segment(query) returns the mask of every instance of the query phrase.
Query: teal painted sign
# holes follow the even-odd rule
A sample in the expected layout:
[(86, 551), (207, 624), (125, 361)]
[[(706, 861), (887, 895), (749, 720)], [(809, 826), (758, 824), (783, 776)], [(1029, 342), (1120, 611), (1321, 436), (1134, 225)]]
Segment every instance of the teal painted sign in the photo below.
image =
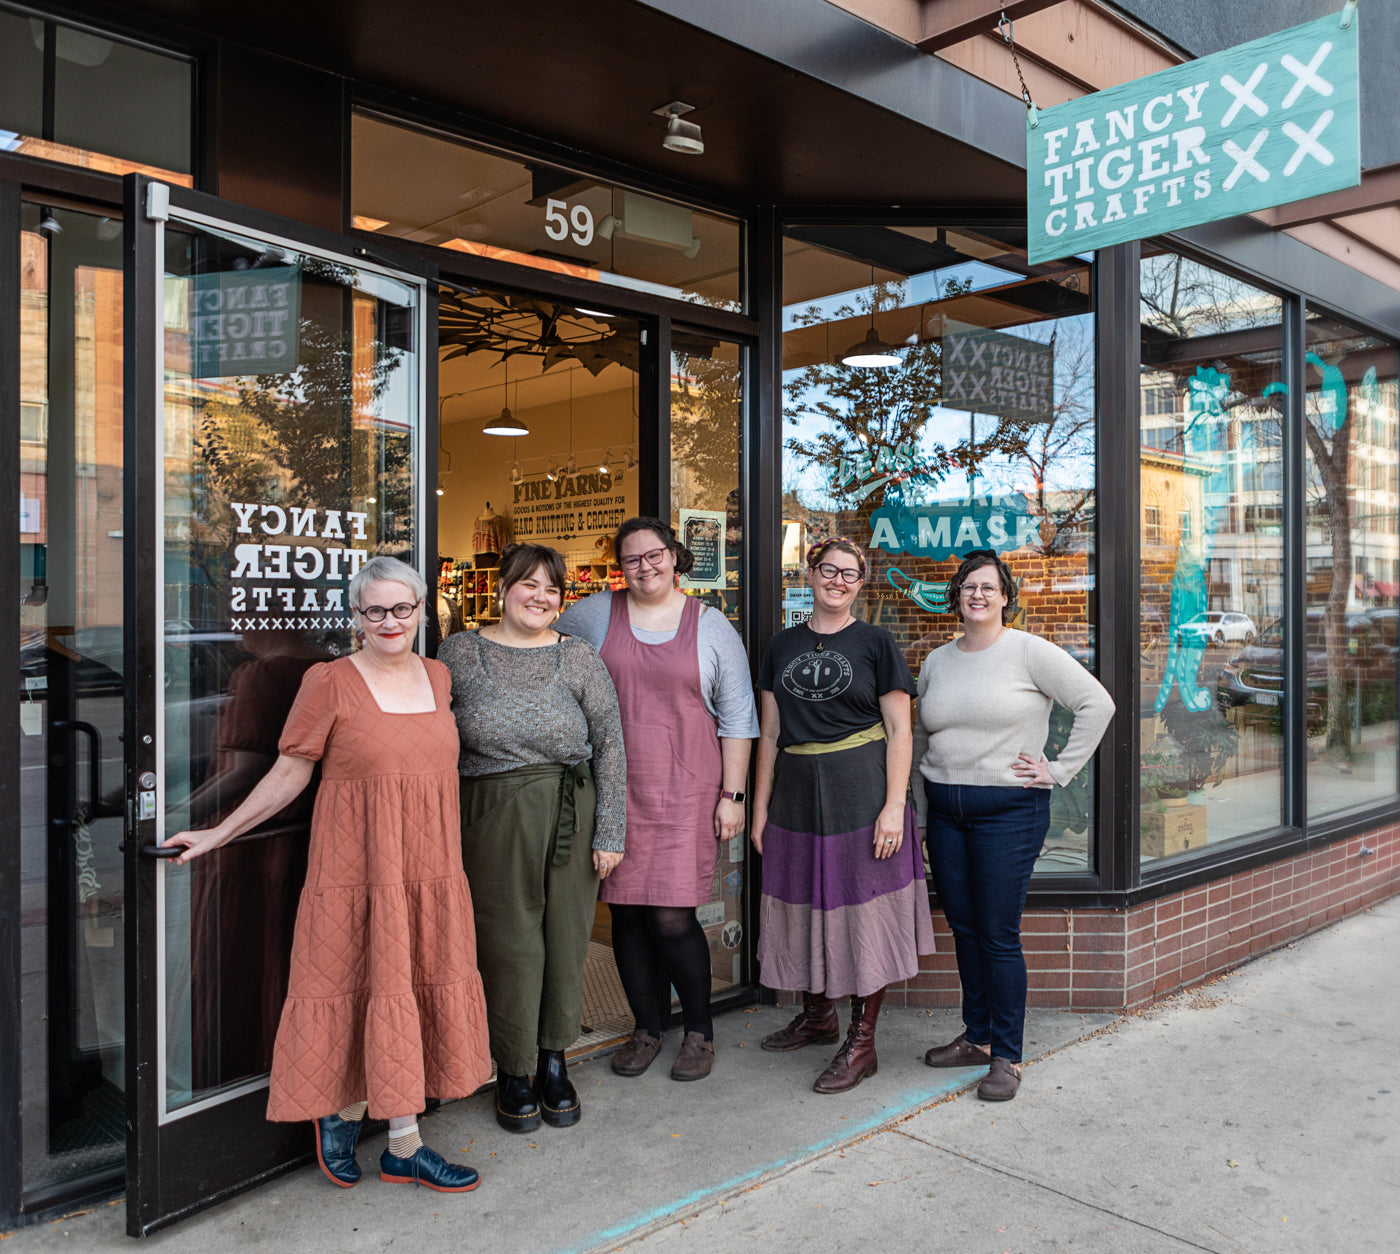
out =
[(887, 492), (886, 504), (871, 515), (872, 536), (869, 547), (890, 552), (906, 552), (938, 562), (982, 548), (1008, 552), (1039, 541), (1039, 520), (1029, 515), (1029, 504), (1023, 493), (1015, 492), (1002, 496), (980, 496), (922, 506), (892, 503)]
[(1029, 261), (1037, 263), (1312, 197), (1359, 184), (1358, 16), (1353, 11), (1346, 26), (1335, 14), (1045, 110), (1027, 134)]

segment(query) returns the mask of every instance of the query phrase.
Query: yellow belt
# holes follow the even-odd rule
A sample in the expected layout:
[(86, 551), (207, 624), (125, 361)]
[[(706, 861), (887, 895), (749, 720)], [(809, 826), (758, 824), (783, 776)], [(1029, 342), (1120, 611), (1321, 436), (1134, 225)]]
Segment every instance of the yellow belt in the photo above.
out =
[(863, 730), (851, 734), (835, 742), (806, 742), (787, 746), (784, 751), (789, 754), (810, 755), (835, 753), (887, 739), (885, 725), (881, 722)]

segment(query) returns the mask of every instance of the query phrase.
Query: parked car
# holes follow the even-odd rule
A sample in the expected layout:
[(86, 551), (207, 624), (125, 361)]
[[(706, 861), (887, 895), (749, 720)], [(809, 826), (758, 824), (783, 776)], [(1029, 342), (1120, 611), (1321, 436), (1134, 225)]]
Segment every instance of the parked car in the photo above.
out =
[(1252, 644), (1258, 635), (1253, 619), (1243, 613), (1224, 611), (1209, 611), (1197, 615), (1177, 629), (1178, 643), (1183, 646), (1234, 643)]
[[(1223, 710), (1245, 705), (1269, 708), (1278, 707), (1284, 689), (1282, 624), (1276, 621), (1267, 625), (1255, 641), (1233, 656), (1220, 670), (1216, 688), (1217, 705)], [(1397, 663), (1400, 659), (1396, 641), (1396, 611), (1389, 609), (1348, 612), (1344, 617), (1347, 656), (1343, 680), (1394, 694), (1397, 682)], [(1306, 654), (1307, 720), (1309, 731), (1315, 730), (1324, 720), (1327, 702), (1328, 673), (1325, 634), (1325, 607), (1312, 605), (1306, 612)]]

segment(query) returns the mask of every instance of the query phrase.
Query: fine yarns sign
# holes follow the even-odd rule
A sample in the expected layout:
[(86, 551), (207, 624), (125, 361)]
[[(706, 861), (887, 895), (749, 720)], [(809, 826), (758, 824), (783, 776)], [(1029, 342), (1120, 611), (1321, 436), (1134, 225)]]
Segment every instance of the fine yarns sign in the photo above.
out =
[(187, 283), (193, 377), (206, 378), (287, 372), (298, 365), (299, 268), (292, 266), (194, 275)]
[(1054, 358), (1053, 346), (983, 328), (961, 327), (950, 323), (945, 329), (942, 352), (943, 402), (950, 407), (986, 414), (1021, 423), (1049, 423), (1052, 417)]
[(1027, 134), (1029, 261), (1037, 263), (1288, 203), (1356, 185), (1360, 181), (1357, 14), (1323, 18), (1045, 110)]

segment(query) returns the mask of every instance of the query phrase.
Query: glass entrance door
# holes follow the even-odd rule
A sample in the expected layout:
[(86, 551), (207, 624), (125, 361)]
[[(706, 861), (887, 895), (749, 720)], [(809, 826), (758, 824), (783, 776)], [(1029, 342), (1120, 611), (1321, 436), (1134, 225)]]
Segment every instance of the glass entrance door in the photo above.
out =
[(131, 1097), (136, 1149), (128, 1165), (128, 1231), (139, 1236), (310, 1155), (310, 1126), (266, 1123), (267, 1075), (287, 982), (297, 903), (305, 875), (313, 785), (297, 802), (228, 846), (177, 870), (161, 855), (160, 842), (178, 830), (212, 825), (235, 809), (275, 760), (282, 727), (306, 670), (354, 648), (346, 582), (367, 558), (386, 553), (422, 567), (420, 445), (425, 325), (422, 279), (358, 260), (334, 237), (312, 241), (304, 229), (254, 216), (208, 197), (134, 177), (129, 184), (129, 297), (135, 334), (126, 412), (133, 439), (134, 510), (126, 557), (133, 574), (128, 611), (138, 637), (126, 728), (132, 745), (134, 897), (127, 953), (132, 975), (127, 1031), (141, 1062)]
[(124, 882), (121, 853), (124, 626), (123, 618), (122, 247), (120, 220), (40, 202), (24, 202), (19, 220), (19, 441), (6, 455), (6, 475), (18, 466), (19, 690), (20, 1084), (21, 1185), (26, 1196), (53, 1195), (81, 1180), (90, 1192), (119, 1179), (125, 1160), (125, 1029), (123, 1019)]

